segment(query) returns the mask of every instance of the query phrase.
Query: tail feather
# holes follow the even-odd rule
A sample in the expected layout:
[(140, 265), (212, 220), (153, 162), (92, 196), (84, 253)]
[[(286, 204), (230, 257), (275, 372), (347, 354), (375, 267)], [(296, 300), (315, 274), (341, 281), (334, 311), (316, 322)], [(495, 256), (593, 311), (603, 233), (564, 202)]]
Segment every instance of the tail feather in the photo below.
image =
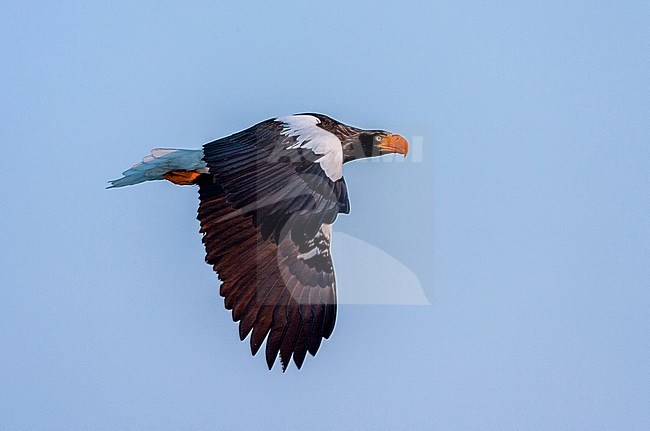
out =
[(195, 171), (202, 173), (207, 172), (207, 166), (203, 159), (203, 150), (173, 149), (162, 149), (158, 148), (152, 150), (150, 155), (146, 156), (141, 162), (137, 163), (127, 170), (123, 172), (123, 177), (115, 180), (109, 181), (110, 185), (106, 188), (114, 188), (132, 185), (148, 181), (165, 179), (164, 175), (174, 170)]

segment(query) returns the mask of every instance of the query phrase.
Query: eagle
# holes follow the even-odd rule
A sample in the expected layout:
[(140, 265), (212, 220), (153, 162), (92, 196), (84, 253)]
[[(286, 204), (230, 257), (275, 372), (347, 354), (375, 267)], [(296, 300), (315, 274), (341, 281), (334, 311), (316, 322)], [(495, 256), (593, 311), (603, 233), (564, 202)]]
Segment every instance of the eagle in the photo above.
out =
[(239, 336), (242, 341), (250, 335), (250, 350), (255, 356), (264, 342), (268, 369), (272, 368), (279, 355), (283, 372), (292, 359), (299, 370), (308, 353), (315, 357), (323, 339), (328, 339), (333, 332), (337, 312), (335, 272), (331, 254), (332, 226), (338, 215), (350, 213), (349, 195), (343, 175), (343, 164), (360, 159), (394, 153), (407, 156), (409, 143), (402, 136), (382, 130), (365, 130), (347, 125), (321, 114), (305, 113), (268, 119), (239, 132), (205, 144), (201, 149), (153, 149), (150, 155), (124, 172), (123, 177), (110, 182), (109, 188), (116, 188), (153, 180), (168, 180), (176, 185), (198, 185), (199, 199), (198, 218), (207, 260), (221, 280), (220, 293), (235, 322), (239, 322)]

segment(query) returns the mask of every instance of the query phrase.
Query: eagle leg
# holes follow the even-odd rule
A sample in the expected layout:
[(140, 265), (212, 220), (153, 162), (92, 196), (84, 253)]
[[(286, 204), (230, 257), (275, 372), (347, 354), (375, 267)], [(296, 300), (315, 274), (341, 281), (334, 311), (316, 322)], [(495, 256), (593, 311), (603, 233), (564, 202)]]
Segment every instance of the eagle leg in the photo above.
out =
[(193, 171), (177, 170), (169, 172), (162, 175), (167, 180), (175, 184), (180, 185), (191, 185), (195, 184), (196, 179), (201, 175), (199, 172)]

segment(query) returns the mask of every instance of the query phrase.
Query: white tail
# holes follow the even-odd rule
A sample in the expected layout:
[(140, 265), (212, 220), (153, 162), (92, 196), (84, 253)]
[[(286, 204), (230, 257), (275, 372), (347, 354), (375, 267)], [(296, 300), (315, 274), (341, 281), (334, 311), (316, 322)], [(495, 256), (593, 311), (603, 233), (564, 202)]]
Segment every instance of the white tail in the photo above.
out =
[(163, 175), (175, 170), (190, 171), (196, 171), (200, 173), (207, 173), (207, 166), (203, 159), (203, 150), (173, 149), (162, 149), (158, 148), (151, 151), (151, 155), (145, 157), (141, 162), (134, 165), (123, 173), (123, 177), (115, 180), (109, 181), (111, 185), (106, 188), (113, 188), (126, 186), (154, 180), (161, 180), (165, 179)]

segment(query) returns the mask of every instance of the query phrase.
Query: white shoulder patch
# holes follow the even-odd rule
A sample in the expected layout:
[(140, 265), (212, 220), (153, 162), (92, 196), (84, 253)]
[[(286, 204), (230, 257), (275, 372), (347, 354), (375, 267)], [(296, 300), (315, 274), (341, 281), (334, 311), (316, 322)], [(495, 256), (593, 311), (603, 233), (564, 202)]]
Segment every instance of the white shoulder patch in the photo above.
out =
[(285, 149), (304, 148), (311, 149), (316, 155), (323, 155), (317, 161), (325, 173), (332, 181), (336, 181), (342, 177), (343, 154), (341, 142), (334, 134), (323, 129), (317, 126), (320, 122), (319, 118), (309, 115), (295, 115), (291, 116), (279, 117), (274, 120), (281, 123), (285, 126), (281, 134), (296, 138), (296, 143)]

